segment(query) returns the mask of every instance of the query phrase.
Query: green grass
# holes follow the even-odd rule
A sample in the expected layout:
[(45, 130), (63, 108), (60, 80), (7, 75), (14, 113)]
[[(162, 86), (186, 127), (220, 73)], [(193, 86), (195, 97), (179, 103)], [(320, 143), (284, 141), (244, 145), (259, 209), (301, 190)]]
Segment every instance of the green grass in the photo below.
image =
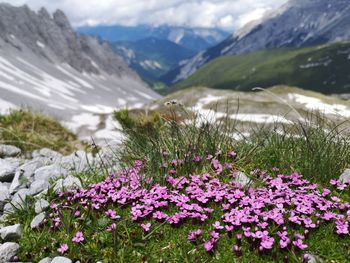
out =
[(19, 147), (25, 153), (29, 153), (36, 149), (46, 148), (45, 147), (64, 153), (70, 153), (76, 149), (80, 144), (78, 141), (76, 136), (65, 128), (56, 120), (43, 114), (26, 109), (19, 110), (12, 110), (9, 115), (0, 116), (0, 143), (13, 145)]
[[(277, 49), (265, 50), (248, 54), (221, 57), (207, 64), (187, 79), (179, 83), (167, 91), (171, 92), (177, 90), (194, 86), (203, 86), (220, 89), (229, 89), (246, 91), (256, 87), (261, 87), (265, 88), (280, 84), (285, 85), (295, 86), (328, 94), (335, 93), (343, 93), (350, 92), (350, 77), (347, 70), (350, 66), (349, 53), (350, 43), (345, 42), (324, 46), (320, 46), (295, 49)], [(300, 66), (312, 63), (325, 63), (329, 60), (331, 60), (327, 66), (321, 65), (308, 68), (301, 68)]]
[[(350, 165), (349, 121), (337, 124), (327, 120), (317, 113), (313, 114), (309, 113), (308, 118), (301, 122), (296, 122), (292, 125), (275, 124), (271, 127), (262, 125), (251, 126), (250, 132), (251, 136), (241, 141), (234, 140), (229, 134), (240, 133), (236, 123), (224, 118), (214, 125), (204, 122), (190, 114), (181, 106), (170, 107), (163, 115), (155, 113), (152, 117), (146, 117), (142, 115), (136, 116), (127, 111), (123, 111), (115, 114), (117, 119), (121, 123), (128, 138), (120, 152), (120, 161), (125, 167), (130, 166), (133, 160), (143, 159), (147, 162), (150, 175), (162, 177), (164, 172), (158, 168), (168, 158), (177, 159), (186, 154), (204, 156), (206, 152), (215, 153), (219, 151), (226, 152), (233, 150), (240, 153), (237, 168), (248, 173), (256, 169), (271, 171), (273, 167), (278, 167), (282, 172), (287, 173), (297, 171), (303, 174), (305, 178), (323, 184), (328, 183), (330, 179), (338, 177)], [(200, 165), (194, 167), (191, 161), (188, 165), (184, 167), (183, 174), (199, 173), (207, 168)], [(164, 150), (171, 155), (165, 158), (162, 154)]]
[[(231, 132), (237, 132), (234, 125), (224, 120), (216, 124), (210, 124), (195, 118), (192, 123), (185, 122), (183, 117), (194, 118), (191, 114), (180, 108), (171, 107), (169, 112), (150, 116), (134, 115), (127, 111), (116, 112), (115, 116), (122, 125), (127, 138), (119, 153), (122, 167), (130, 166), (135, 159), (145, 160), (148, 168), (143, 171), (149, 177), (162, 184), (166, 171), (159, 168), (167, 160), (182, 158), (185, 154), (191, 157), (197, 154), (202, 155), (219, 152), (225, 153), (233, 149), (239, 154), (235, 162), (236, 168), (247, 173), (255, 169), (267, 170), (272, 174), (272, 167), (279, 167), (284, 174), (299, 170), (310, 181), (324, 185), (332, 178), (337, 178), (350, 163), (350, 151), (349, 136), (343, 133), (342, 126), (337, 127), (318, 116), (310, 117), (313, 122), (297, 123), (291, 127), (285, 127), (294, 137), (279, 134), (273, 129), (254, 129), (253, 136), (244, 141), (236, 141), (229, 136)], [(268, 254), (262, 254), (250, 249), (250, 244), (246, 243), (242, 245), (242, 257), (235, 257), (232, 251), (232, 246), (235, 242), (235, 237), (221, 238), (213, 255), (205, 252), (202, 243), (191, 244), (187, 239), (188, 232), (199, 227), (188, 221), (179, 227), (157, 224), (156, 230), (149, 235), (145, 235), (138, 225), (130, 221), (130, 210), (125, 206), (112, 206), (122, 218), (114, 233), (108, 233), (104, 230), (112, 222), (102, 214), (86, 212), (84, 219), (74, 224), (72, 215), (67, 209), (63, 215), (63, 224), (58, 231), (53, 231), (46, 226), (34, 231), (28, 227), (35, 214), (33, 210), (33, 199), (29, 198), (25, 201), (24, 210), (16, 210), (8, 219), (8, 224), (18, 222), (22, 224), (24, 231), (20, 244), (19, 256), (21, 261), (29, 261), (36, 262), (47, 256), (57, 256), (59, 244), (66, 243), (70, 246), (67, 256), (74, 261), (93, 262), (100, 260), (106, 262), (283, 262), (287, 256), (289, 262), (301, 262), (301, 253), (293, 250), (283, 252), (275, 250)], [(310, 251), (328, 261), (347, 262), (350, 257), (350, 246), (349, 237), (342, 238), (334, 235), (334, 225), (323, 225), (318, 229), (312, 232), (307, 241)], [(190, 160), (179, 172), (183, 175), (195, 174), (208, 171), (211, 162), (194, 166)], [(81, 174), (79, 178), (85, 178), (88, 183), (95, 183), (107, 175), (102, 170), (89, 174)], [(71, 237), (78, 229), (83, 229), (86, 240), (82, 245), (72, 244)], [(200, 227), (204, 230), (209, 230), (212, 223), (218, 219), (218, 211), (215, 211), (211, 220)], [(51, 202), (60, 202), (50, 190), (46, 197)], [(350, 196), (342, 193), (338, 195), (345, 201), (350, 201)], [(163, 156), (166, 151), (169, 157)], [(205, 232), (204, 239), (209, 234)]]

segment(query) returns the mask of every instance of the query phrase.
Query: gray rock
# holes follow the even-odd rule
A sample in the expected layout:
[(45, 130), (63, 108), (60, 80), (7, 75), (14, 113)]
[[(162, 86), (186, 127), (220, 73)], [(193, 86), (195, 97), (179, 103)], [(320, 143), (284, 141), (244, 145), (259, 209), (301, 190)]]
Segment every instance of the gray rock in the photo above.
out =
[(19, 156), (17, 155), (21, 154), (21, 150), (18, 148), (14, 146), (10, 145), (0, 145), (0, 158), (12, 157)]
[(12, 257), (16, 256), (17, 252), (19, 248), (19, 246), (17, 243), (11, 242), (6, 242), (0, 246), (0, 262), (6, 262), (10, 260), (11, 260)]
[(13, 197), (11, 201), (11, 204), (9, 203), (5, 205), (4, 210), (4, 211), (8, 211), (6, 210), (9, 209), (11, 213), (13, 210), (13, 206), (17, 208), (21, 208), (26, 198), (29, 194), (29, 189), (20, 189)]
[(49, 185), (49, 182), (46, 180), (35, 180), (30, 186), (28, 194), (33, 196), (42, 192), (48, 189)]
[(13, 179), (15, 175), (15, 172), (19, 165), (20, 164), (19, 161), (15, 160), (5, 159), (0, 159), (0, 182), (11, 182)]
[(10, 199), (10, 195), (9, 190), (7, 186), (1, 183), (0, 184), (0, 210), (3, 210), (4, 206), (8, 201)]
[(35, 229), (41, 226), (45, 219), (45, 213), (43, 212), (41, 213), (34, 217), (34, 218), (31, 222), (30, 227), (31, 225), (31, 229)]
[(17, 169), (14, 177), (10, 186), (9, 192), (12, 194), (18, 191), (19, 189), (24, 188), (25, 188), (25, 185), (24, 185), (22, 180), (24, 171), (20, 169)]
[(64, 179), (59, 179), (56, 183), (54, 187), (54, 191), (57, 193), (61, 191), (69, 191), (82, 188), (82, 187), (81, 183), (79, 179), (71, 175)]
[(76, 151), (76, 152), (68, 156), (66, 156), (57, 161), (56, 163), (65, 168), (68, 170), (71, 170), (77, 172), (81, 172), (89, 170), (94, 163), (94, 159), (91, 153), (87, 154), (86, 152), (82, 151)]
[(25, 188), (27, 183), (32, 183), (35, 171), (45, 165), (47, 159), (40, 157), (25, 163), (19, 167), (17, 169), (13, 180), (10, 187), (10, 193), (12, 194), (16, 192), (21, 188)]
[(35, 171), (34, 178), (36, 180), (45, 180), (49, 182), (52, 178), (53, 179), (61, 177), (65, 177), (68, 175), (68, 171), (64, 168), (58, 165), (58, 164), (55, 164), (51, 165), (42, 167)]
[(52, 258), (54, 259), (50, 262), (53, 263), (73, 263), (71, 262), (73, 261), (68, 258), (59, 256), (59, 257)]
[(48, 257), (47, 257), (43, 259), (38, 262), (39, 263), (51, 263), (52, 262), (52, 258)]
[(342, 183), (344, 183), (349, 182), (350, 184), (350, 169), (346, 169), (342, 175), (339, 177), (341, 178), (339, 178)]
[(310, 253), (307, 253), (308, 256), (307, 263), (320, 263), (324, 262), (324, 260), (318, 256)]
[(39, 199), (41, 200), (36, 201), (35, 206), (35, 212), (38, 214), (42, 212), (47, 210), (48, 209), (50, 205), (49, 202), (44, 199)]
[(32, 153), (32, 156), (33, 158), (44, 157), (51, 159), (52, 161), (56, 161), (55, 160), (62, 157), (62, 154), (59, 153), (53, 150), (46, 148), (42, 148), (44, 149), (37, 150)]
[(22, 228), (20, 224), (15, 224), (17, 225), (13, 225), (5, 227), (0, 229), (0, 235), (2, 239), (3, 240), (8, 242), (11, 241), (17, 241), (21, 238), (22, 234)]

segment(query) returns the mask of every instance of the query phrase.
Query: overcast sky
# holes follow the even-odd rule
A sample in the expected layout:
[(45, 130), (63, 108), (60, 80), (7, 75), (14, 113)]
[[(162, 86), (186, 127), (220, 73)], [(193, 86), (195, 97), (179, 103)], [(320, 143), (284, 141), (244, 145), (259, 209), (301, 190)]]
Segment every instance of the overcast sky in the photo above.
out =
[(267, 11), (273, 10), (288, 1), (286, 0), (0, 0), (0, 2), (7, 2), (16, 5), (28, 4), (32, 8), (36, 10), (43, 6), (51, 12), (58, 8), (64, 11), (68, 16), (74, 26), (90, 25), (109, 24), (133, 25), (142, 24), (161, 25), (163, 24), (181, 26), (198, 27), (218, 27), (228, 30), (232, 30), (252, 20), (260, 18)]

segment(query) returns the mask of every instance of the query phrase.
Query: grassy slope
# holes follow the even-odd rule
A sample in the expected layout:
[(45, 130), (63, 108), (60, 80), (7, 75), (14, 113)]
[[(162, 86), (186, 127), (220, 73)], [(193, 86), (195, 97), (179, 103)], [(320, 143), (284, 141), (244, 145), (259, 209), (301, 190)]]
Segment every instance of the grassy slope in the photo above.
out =
[(29, 110), (14, 110), (9, 115), (3, 116), (0, 115), (0, 144), (9, 144), (14, 145), (22, 149), (22, 151), (29, 153), (34, 150), (44, 148), (46, 147), (63, 153), (69, 153), (75, 150), (79, 145), (76, 136), (65, 128), (56, 120), (43, 114), (33, 112)]
[[(339, 93), (350, 92), (350, 75), (348, 69), (350, 66), (350, 43), (339, 43), (331, 45), (297, 49), (287, 49), (265, 50), (254, 53), (235, 56), (227, 56), (219, 58), (206, 65), (186, 80), (173, 87), (172, 91), (193, 86), (205, 86), (214, 88), (244, 90), (250, 90), (255, 87), (269, 87), (274, 85), (283, 84), (294, 86), (326, 93)], [(312, 63), (326, 62), (329, 58), (333, 61), (327, 66), (321, 65), (316, 67), (306, 68), (300, 68), (300, 66)]]

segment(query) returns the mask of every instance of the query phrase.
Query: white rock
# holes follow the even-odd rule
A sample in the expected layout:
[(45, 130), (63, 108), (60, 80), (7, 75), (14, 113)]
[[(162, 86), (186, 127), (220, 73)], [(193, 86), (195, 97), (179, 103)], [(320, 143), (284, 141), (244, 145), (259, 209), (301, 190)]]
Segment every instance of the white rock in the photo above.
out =
[(341, 178), (339, 178), (342, 183), (344, 183), (349, 182), (350, 184), (350, 169), (346, 169), (342, 175), (339, 177)]
[(43, 212), (41, 213), (34, 217), (34, 218), (31, 222), (30, 227), (31, 225), (31, 229), (33, 229), (37, 228), (44, 222), (45, 218), (45, 213)]
[(59, 179), (56, 183), (54, 187), (54, 191), (57, 193), (61, 191), (70, 191), (76, 189), (81, 189), (82, 187), (81, 183), (79, 179), (71, 175), (64, 179)]
[(13, 179), (15, 175), (15, 172), (19, 165), (19, 161), (12, 160), (8, 159), (0, 159), (0, 181), (3, 182), (11, 182)]
[(2, 239), (2, 240), (7, 241), (16, 241), (20, 239), (22, 235), (22, 228), (20, 224), (15, 224), (17, 225), (13, 225), (5, 227), (0, 229), (0, 235)]
[(52, 262), (52, 258), (47, 257), (43, 259), (38, 262), (39, 263), (51, 263)]
[(17, 252), (19, 248), (19, 246), (17, 243), (11, 242), (6, 242), (0, 246), (0, 262), (5, 262), (10, 261), (12, 257), (16, 256)]
[(45, 180), (35, 180), (30, 186), (28, 194), (33, 196), (34, 195), (38, 194), (48, 189), (49, 186), (49, 182)]
[(47, 210), (48, 209), (50, 205), (49, 202), (44, 199), (42, 199), (38, 200), (35, 204), (35, 212), (38, 214), (42, 212)]
[(53, 258), (54, 259), (50, 262), (53, 263), (72, 263), (72, 259), (71, 261), (70, 259), (65, 257), (59, 257), (61, 256), (57, 257)]
[(21, 150), (18, 148), (14, 146), (10, 145), (2, 145), (4, 144), (0, 145), (0, 158), (9, 157), (14, 157), (20, 154), (21, 154)]
[(35, 171), (34, 178), (36, 180), (45, 180), (49, 182), (52, 178), (53, 179), (60, 177), (65, 177), (68, 175), (68, 171), (64, 168), (56, 164), (52, 164), (54, 165), (45, 166), (40, 168)]
[(235, 181), (243, 186), (246, 186), (250, 184), (251, 180), (245, 173), (238, 171), (235, 175)]

